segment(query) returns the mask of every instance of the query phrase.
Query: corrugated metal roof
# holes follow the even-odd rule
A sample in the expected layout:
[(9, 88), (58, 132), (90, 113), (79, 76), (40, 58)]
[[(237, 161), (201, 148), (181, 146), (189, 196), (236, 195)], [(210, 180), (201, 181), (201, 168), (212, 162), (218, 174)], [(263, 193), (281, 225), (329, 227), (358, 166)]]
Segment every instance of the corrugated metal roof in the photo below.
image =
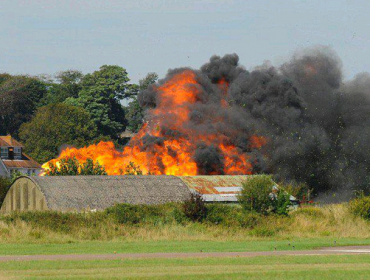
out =
[(0, 146), (11, 147), (22, 147), (24, 146), (12, 137), (9, 135), (7, 136), (0, 136)]
[(213, 176), (179, 176), (187, 186), (191, 189), (196, 191), (201, 194), (207, 194), (205, 195), (214, 194), (235, 194), (239, 193), (240, 189), (238, 188), (242, 187), (242, 183), (254, 175), (223, 175)]

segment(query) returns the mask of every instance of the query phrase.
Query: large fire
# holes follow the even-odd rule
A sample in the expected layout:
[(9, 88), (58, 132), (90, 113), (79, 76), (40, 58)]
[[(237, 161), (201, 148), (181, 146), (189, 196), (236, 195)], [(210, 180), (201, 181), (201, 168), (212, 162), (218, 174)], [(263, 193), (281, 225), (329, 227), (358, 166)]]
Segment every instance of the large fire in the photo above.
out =
[[(201, 87), (197, 82), (195, 73), (189, 69), (175, 75), (164, 84), (156, 88), (159, 97), (155, 108), (150, 109), (150, 118), (136, 135), (122, 151), (116, 150), (113, 142), (104, 142), (79, 149), (75, 148), (68, 148), (63, 151), (58, 158), (44, 164), (43, 168), (48, 171), (50, 162), (57, 165), (60, 160), (75, 157), (81, 164), (90, 158), (104, 166), (108, 175), (120, 175), (125, 173), (125, 169), (131, 162), (140, 167), (144, 174), (189, 175), (205, 174), (209, 175), (222, 174), (252, 174), (252, 166), (246, 153), (241, 152), (240, 147), (236, 147), (230, 137), (216, 131), (207, 131), (195, 130), (189, 125), (191, 116), (189, 108), (197, 102), (202, 102), (199, 97)], [(208, 172), (200, 169), (195, 159), (195, 151), (201, 145), (212, 147), (222, 155), (222, 167)], [(229, 84), (224, 80), (219, 80), (218, 85), (225, 98), (221, 98), (219, 106), (223, 108), (230, 106), (226, 99)], [(249, 138), (249, 147), (259, 149), (266, 143), (265, 138), (254, 135)], [(214, 117), (207, 115), (207, 122), (216, 125), (222, 121), (215, 113)], [(162, 139), (157, 141), (152, 141), (147, 145), (147, 139)]]

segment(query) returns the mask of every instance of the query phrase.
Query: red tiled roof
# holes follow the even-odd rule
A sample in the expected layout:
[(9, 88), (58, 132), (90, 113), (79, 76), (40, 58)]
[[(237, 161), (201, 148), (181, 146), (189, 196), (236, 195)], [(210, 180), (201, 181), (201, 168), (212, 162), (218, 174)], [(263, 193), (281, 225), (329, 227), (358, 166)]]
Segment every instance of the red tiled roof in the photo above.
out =
[(23, 153), (22, 156), (22, 160), (14, 160), (8, 159), (10, 160), (2, 159), (2, 160), (4, 164), (8, 169), (11, 168), (26, 168), (41, 169), (41, 165), (27, 155)]
[(0, 136), (0, 146), (13, 147), (22, 147), (24, 146), (9, 135), (7, 136)]

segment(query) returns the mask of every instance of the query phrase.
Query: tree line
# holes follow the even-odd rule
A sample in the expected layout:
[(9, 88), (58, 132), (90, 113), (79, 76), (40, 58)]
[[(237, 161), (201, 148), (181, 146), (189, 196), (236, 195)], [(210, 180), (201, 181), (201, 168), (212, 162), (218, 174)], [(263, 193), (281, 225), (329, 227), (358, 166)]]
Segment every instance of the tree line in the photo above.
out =
[[(137, 99), (137, 94), (156, 81), (158, 77), (156, 73), (150, 73), (137, 84), (131, 83), (125, 68), (115, 65), (102, 65), (99, 70), (84, 75), (81, 71), (72, 70), (62, 71), (51, 77), (40, 76), (36, 77), (19, 75), (11, 75), (6, 73), (0, 74), (0, 135), (11, 135), (22, 142), (30, 156), (41, 163), (51, 160), (58, 155), (60, 147), (65, 144), (80, 147), (104, 140), (111, 140), (120, 145), (125, 144), (120, 136), (126, 129), (137, 133), (143, 122), (143, 111)], [(130, 100), (127, 106), (122, 105), (123, 100)]]

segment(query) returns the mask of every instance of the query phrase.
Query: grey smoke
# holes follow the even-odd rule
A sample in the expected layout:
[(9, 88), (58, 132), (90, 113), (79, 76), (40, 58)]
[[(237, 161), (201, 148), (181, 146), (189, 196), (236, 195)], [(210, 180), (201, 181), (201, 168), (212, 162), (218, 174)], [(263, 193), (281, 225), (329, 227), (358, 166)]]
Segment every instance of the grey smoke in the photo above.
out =
[[(224, 136), (222, 140), (233, 144), (250, 157), (255, 173), (273, 173), (277, 179), (305, 182), (317, 191), (336, 190), (345, 190), (349, 192), (360, 189), (367, 190), (370, 184), (370, 75), (366, 73), (358, 74), (352, 81), (343, 81), (342, 62), (334, 51), (325, 47), (317, 47), (294, 55), (291, 60), (279, 67), (266, 64), (249, 71), (239, 64), (239, 57), (235, 54), (229, 54), (222, 57), (214, 56), (198, 70), (192, 70), (196, 74), (200, 92), (198, 100), (191, 108), (189, 127), (197, 134), (217, 133)], [(218, 143), (207, 147), (204, 143), (195, 143), (194, 159), (197, 163), (199, 174), (223, 174), (223, 155), (216, 147)], [(155, 85), (139, 94), (140, 104), (147, 109), (146, 120), (153, 121), (150, 109), (155, 107), (161, 97)], [(164, 112), (161, 130), (168, 131), (160, 137), (180, 137), (171, 124), (171, 118)], [(266, 136), (269, 143), (260, 150), (251, 148), (248, 139), (254, 134)], [(224, 94), (217, 84), (222, 78), (229, 83), (226, 99), (230, 106), (220, 107), (220, 101)], [(143, 145), (146, 150), (151, 149), (151, 143), (160, 143), (161, 139), (146, 137)], [(174, 75), (186, 69), (170, 70), (166, 78), (158, 82), (160, 86)], [(214, 122), (215, 115), (224, 120), (223, 122)], [(192, 135), (180, 135), (185, 138)]]

